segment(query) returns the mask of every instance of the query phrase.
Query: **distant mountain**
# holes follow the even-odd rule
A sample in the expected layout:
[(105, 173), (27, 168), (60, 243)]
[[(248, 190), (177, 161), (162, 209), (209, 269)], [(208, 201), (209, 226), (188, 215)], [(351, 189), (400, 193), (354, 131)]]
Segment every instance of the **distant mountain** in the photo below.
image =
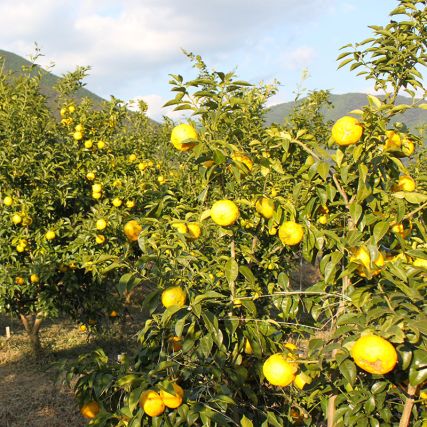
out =
[[(348, 115), (350, 111), (360, 108), (368, 103), (366, 94), (360, 93), (349, 93), (340, 95), (330, 95), (330, 100), (335, 108), (324, 110), (325, 119), (334, 121), (343, 116)], [(396, 120), (403, 122), (417, 135), (416, 128), (427, 125), (427, 111), (420, 109), (412, 109), (396, 116)], [(287, 102), (270, 107), (266, 115), (266, 123), (269, 124), (275, 123), (282, 124), (285, 118), (289, 116), (294, 106), (294, 102)], [(411, 104), (412, 102), (410, 98), (402, 96), (397, 96), (397, 104)]]
[[(0, 49), (0, 57), (4, 63), (4, 69), (20, 75), (23, 71), (23, 67), (28, 67), (33, 64), (29, 61), (16, 54), (6, 51)], [(53, 88), (61, 78), (45, 70), (43, 70), (41, 82), (41, 92), (47, 97), (49, 105), (53, 107), (57, 96), (55, 91)], [(84, 88), (79, 88), (73, 97), (77, 100), (86, 97), (91, 99), (94, 103), (94, 105), (99, 105), (104, 99)], [(34, 72), (38, 72), (37, 68), (42, 68), (37, 66)]]

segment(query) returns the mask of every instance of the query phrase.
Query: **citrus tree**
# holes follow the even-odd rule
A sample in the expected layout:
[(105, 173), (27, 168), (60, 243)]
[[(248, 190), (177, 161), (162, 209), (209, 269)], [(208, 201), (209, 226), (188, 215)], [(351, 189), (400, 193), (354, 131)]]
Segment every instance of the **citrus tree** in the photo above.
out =
[(156, 131), (145, 115), (146, 106), (141, 103), (139, 112), (131, 112), (119, 100), (113, 99), (100, 105), (93, 105), (89, 99), (75, 101), (75, 92), (81, 86), (87, 70), (82, 67), (64, 76), (58, 83), (58, 108), (52, 113), (40, 88), (42, 74), (34, 65), (17, 75), (6, 72), (3, 67), (0, 77), (0, 136), (2, 143), (0, 154), (1, 173), (0, 178), (0, 310), (18, 315), (28, 333), (35, 353), (40, 349), (39, 330), (44, 318), (56, 316), (69, 316), (85, 325), (99, 327), (112, 311), (119, 313), (122, 299), (116, 291), (120, 269), (126, 260), (139, 255), (139, 250), (125, 234), (122, 227), (140, 213), (143, 198), (150, 187), (144, 188), (143, 174), (157, 174), (151, 140)]
[[(385, 27), (372, 26), (373, 36), (341, 53), (339, 66), (349, 65), (386, 92), (384, 97), (367, 96), (367, 105), (342, 117), (332, 127), (322, 122), (318, 108), (324, 96), (313, 97), (313, 108), (297, 110), (286, 125), (263, 126), (264, 105), (275, 86), (252, 86), (232, 74), (208, 70), (201, 58), (188, 53), (200, 75), (189, 81), (178, 75), (170, 76), (175, 98), (167, 104), (192, 113), (192, 120), (170, 129), (170, 146), (164, 150), (172, 176), (162, 179), (163, 192), (157, 201), (151, 200), (134, 236), (142, 253), (120, 280), (121, 293), (142, 285), (147, 291), (141, 308), (147, 320), (138, 335), (138, 350), (122, 356), (117, 364), (101, 350), (83, 356), (70, 368), (70, 376), (77, 375), (76, 391), (83, 413), (93, 425), (151, 426), (208, 425), (241, 426), (328, 425), (421, 426), (426, 417), (427, 345), (426, 279), (427, 275), (426, 220), (427, 193), (422, 159), (410, 164), (424, 142), (399, 122), (401, 111), (427, 107), (414, 96), (423, 87), (421, 69), (426, 65), (426, 1), (402, 0), (392, 12), (392, 21)], [(413, 99), (410, 105), (395, 105), (396, 95), (405, 89)], [(320, 127), (311, 127), (312, 120), (319, 122)]]

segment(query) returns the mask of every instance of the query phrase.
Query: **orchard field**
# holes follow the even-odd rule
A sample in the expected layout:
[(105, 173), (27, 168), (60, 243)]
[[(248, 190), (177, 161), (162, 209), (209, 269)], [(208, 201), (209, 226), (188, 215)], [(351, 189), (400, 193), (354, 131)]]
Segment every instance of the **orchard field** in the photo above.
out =
[[(283, 123), (265, 126), (266, 101), (278, 91), (276, 85), (252, 85), (233, 74), (209, 69), (201, 57), (187, 52), (197, 75), (193, 78), (170, 74), (172, 98), (166, 105), (187, 113), (181, 123), (149, 121), (143, 101), (133, 109), (116, 98), (96, 106), (88, 99), (76, 100), (74, 93), (82, 86), (87, 70), (81, 67), (63, 77), (56, 87), (58, 104), (52, 112), (40, 90), (41, 74), (28, 67), (21, 75), (0, 73), (0, 327), (19, 321), (32, 357), (24, 357), (23, 334), (1, 342), (1, 382), (11, 390), (20, 388), (4, 416), (8, 425), (44, 425), (24, 409), (19, 420), (19, 405), (27, 405), (22, 383), (50, 399), (46, 404), (53, 412), (48, 425), (112, 426), (228, 426), (257, 427), (297, 425), (316, 426), (427, 426), (427, 157), (424, 129), (409, 129), (400, 119), (404, 111), (427, 108), (423, 76), (427, 61), (427, 13), (425, 0), (398, 0), (386, 27), (371, 26), (372, 37), (343, 47), (338, 57), (338, 68), (348, 68), (364, 78), (383, 96), (367, 95), (365, 107), (349, 112), (334, 123), (325, 121), (321, 110), (328, 105), (328, 91), (312, 91)], [(396, 97), (403, 93), (411, 97), (411, 104), (396, 105)], [(51, 367), (42, 375), (38, 366)], [(52, 383), (55, 375), (63, 384)]]

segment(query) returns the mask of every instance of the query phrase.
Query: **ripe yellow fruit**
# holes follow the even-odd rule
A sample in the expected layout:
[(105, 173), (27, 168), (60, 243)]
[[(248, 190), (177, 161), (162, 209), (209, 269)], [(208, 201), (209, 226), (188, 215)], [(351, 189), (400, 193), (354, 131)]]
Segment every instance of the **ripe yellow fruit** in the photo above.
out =
[(328, 223), (328, 215), (322, 215), (318, 217), (317, 222), (320, 224), (324, 225)]
[(79, 330), (82, 332), (86, 332), (87, 330), (87, 329), (86, 325), (83, 324), (79, 326)]
[(93, 172), (89, 172), (86, 174), (86, 178), (90, 181), (93, 181), (95, 178), (95, 174)]
[(84, 132), (84, 126), (81, 124), (77, 124), (75, 127), (75, 131), (78, 132)]
[(12, 217), (12, 222), (16, 225), (22, 222), (22, 216), (19, 214), (14, 214)]
[(26, 247), (26, 245), (20, 244), (19, 243), (16, 247), (17, 252), (21, 253), (25, 251)]
[(75, 107), (74, 105), (70, 105), (68, 108), (68, 110), (70, 113), (74, 113), (75, 111)]
[(63, 106), (60, 110), (60, 114), (62, 118), (63, 117), (67, 114), (67, 109), (64, 107)]
[(415, 258), (412, 263), (414, 267), (427, 269), (427, 259), (417, 258)]
[[(242, 302), (240, 298), (237, 298), (233, 299), (233, 306), (236, 307), (240, 307), (242, 306)], [(219, 273), (216, 275), (219, 277), (218, 275)]]
[(98, 403), (94, 401), (90, 401), (82, 406), (80, 411), (83, 416), (87, 419), (92, 419), (96, 417), (100, 410), (100, 407)]
[(165, 410), (165, 405), (159, 394), (153, 390), (146, 390), (141, 396), (139, 402), (140, 406), (148, 416), (155, 417), (161, 415)]
[(173, 286), (166, 289), (162, 292), (161, 301), (164, 307), (167, 308), (173, 306), (177, 306), (181, 307), (185, 305), (186, 299), (186, 295), (183, 289), (179, 286)]
[(406, 137), (404, 137), (402, 141), (401, 150), (401, 151), (403, 154), (403, 155), (408, 157), (412, 155), (413, 154), (415, 150), (415, 146), (413, 142)]
[(201, 233), (201, 228), (199, 224), (194, 222), (191, 222), (187, 224), (188, 232), (192, 239), (197, 239), (200, 237)]
[(130, 154), (128, 157), (128, 161), (130, 162), (134, 162), (137, 158), (138, 157), (134, 154)]
[(230, 200), (224, 199), (216, 202), (212, 205), (211, 210), (211, 217), (213, 221), (217, 224), (221, 226), (229, 226), (235, 223), (239, 217), (239, 210), (236, 204)]
[(386, 139), (384, 148), (387, 150), (394, 151), (398, 150), (401, 148), (402, 142), (399, 134), (394, 131), (390, 130), (389, 130), (385, 132), (386, 136)]
[(38, 275), (34, 273), (35, 274), (31, 274), (30, 278), (30, 282), (33, 283), (38, 283), (40, 279)]
[(383, 338), (372, 334), (363, 336), (357, 339), (351, 350), (351, 355), (353, 358), (356, 365), (368, 372), (374, 374), (385, 374), (393, 370), (397, 362), (397, 353), (394, 347), (390, 342)]
[(177, 408), (182, 404), (184, 395), (184, 390), (177, 384), (174, 383), (172, 384), (175, 394), (170, 393), (164, 390), (160, 390), (160, 396), (162, 400), (166, 407), (173, 409)]
[(99, 192), (93, 192), (92, 194), (92, 198), (96, 199), (100, 199), (102, 196), (103, 195)]
[(404, 191), (411, 192), (415, 190), (416, 186), (415, 180), (411, 177), (407, 175), (402, 175), (404, 176), (400, 176), (398, 182), (393, 188), (394, 191)]
[(107, 224), (106, 220), (102, 219), (98, 219), (96, 222), (96, 229), (102, 231), (100, 230), (104, 230), (106, 228)]
[(23, 285), (25, 282), (24, 278), (19, 276), (15, 278), (15, 283), (18, 285)]
[(363, 131), (363, 127), (356, 118), (348, 116), (344, 116), (336, 121), (332, 128), (332, 138), (338, 145), (342, 146), (346, 146), (350, 145), (355, 144), (359, 141), (362, 135)]
[(96, 239), (95, 239), (97, 244), (101, 244), (105, 243), (106, 239), (107, 238), (103, 235), (100, 234), (96, 235)]
[(142, 230), (142, 226), (135, 220), (129, 220), (124, 226), (124, 233), (129, 240), (132, 241), (137, 241), (138, 237)]
[(249, 171), (251, 171), (253, 167), (253, 162), (246, 154), (238, 152), (234, 152), (236, 153), (233, 153), (232, 158), (233, 161), (242, 163), (246, 166)]
[(371, 276), (377, 275), (381, 272), (381, 268), (385, 265), (385, 260), (383, 254), (379, 251), (377, 257), (373, 263), (376, 268), (372, 269), (371, 266), (371, 259), (369, 251), (365, 246), (361, 246), (358, 248), (352, 250), (353, 254), (350, 258), (350, 262), (355, 262), (361, 264), (357, 271), (359, 275), (363, 277), (367, 277), (367, 273)]
[(265, 218), (268, 219), (272, 218), (274, 214), (274, 202), (273, 200), (266, 197), (259, 197), (255, 204), (256, 211)]
[(278, 353), (272, 355), (264, 362), (263, 367), (263, 373), (268, 382), (273, 385), (283, 387), (289, 385), (295, 379), (295, 375), (298, 369), (298, 365), (295, 363), (286, 359), (282, 354)]
[(129, 209), (134, 207), (135, 206), (135, 202), (133, 200), (129, 200), (127, 201), (126, 202), (126, 207), (129, 208)]
[(303, 227), (299, 224), (293, 221), (285, 221), (279, 228), (278, 232), (279, 238), (283, 244), (291, 246), (300, 243), (302, 240), (304, 235), (304, 231)]
[(115, 197), (112, 201), (113, 206), (118, 207), (120, 207), (122, 205), (122, 201), (121, 199), (116, 197), (116, 199)]
[(73, 138), (77, 141), (81, 140), (83, 137), (83, 133), (79, 131), (77, 131), (73, 133)]
[(56, 236), (56, 235), (55, 231), (51, 230), (48, 230), (45, 235), (45, 238), (48, 240), (53, 240)]
[(180, 151), (185, 152), (190, 150), (197, 144), (198, 140), (198, 135), (194, 127), (188, 124), (181, 124), (174, 127), (171, 133), (171, 142), (176, 149)]
[(93, 144), (93, 141), (91, 140), (86, 140), (84, 143), (85, 148), (88, 149), (92, 148)]
[(13, 204), (13, 200), (10, 196), (6, 196), (3, 200), (4, 205), (7, 206), (11, 206)]
[(101, 140), (99, 141), (98, 141), (97, 145), (98, 149), (102, 149), (105, 148), (105, 142)]
[(249, 355), (253, 353), (253, 349), (251, 345), (249, 340), (246, 337), (244, 347), (244, 352)]
[(118, 316), (118, 315), (117, 311), (113, 310), (112, 310), (110, 314), (110, 317), (114, 318)]
[(187, 233), (188, 229), (187, 230), (187, 225), (184, 223), (172, 223), (172, 225), (171, 226), (176, 229), (178, 233), (182, 233), (183, 234)]
[(102, 184), (97, 183), (92, 185), (92, 192), (96, 193), (100, 193), (102, 190)]
[(165, 177), (163, 175), (159, 175), (157, 179), (160, 184), (164, 184), (166, 181)]

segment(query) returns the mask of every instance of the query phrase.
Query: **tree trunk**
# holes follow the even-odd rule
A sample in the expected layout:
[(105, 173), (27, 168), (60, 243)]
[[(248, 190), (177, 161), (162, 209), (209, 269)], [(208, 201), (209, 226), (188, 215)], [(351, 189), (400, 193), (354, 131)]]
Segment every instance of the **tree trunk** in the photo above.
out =
[(43, 317), (41, 313), (37, 313), (36, 315), (28, 315), (20, 314), (20, 319), (24, 327), (26, 332), (29, 339), (29, 343), (31, 348), (31, 353), (35, 358), (39, 358), (41, 354), (42, 350), (40, 339), (39, 331), (43, 320)]

